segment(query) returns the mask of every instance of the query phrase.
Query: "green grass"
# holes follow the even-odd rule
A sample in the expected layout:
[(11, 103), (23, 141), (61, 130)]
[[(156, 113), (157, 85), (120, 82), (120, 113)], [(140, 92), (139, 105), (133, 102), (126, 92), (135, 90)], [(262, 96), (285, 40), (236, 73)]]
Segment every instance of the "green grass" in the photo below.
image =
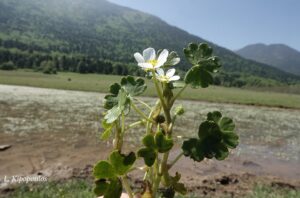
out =
[(7, 197), (16, 198), (95, 198), (92, 185), (88, 182), (83, 180), (67, 180), (69, 181), (52, 182), (48, 182), (40, 184), (34, 185), (31, 184), (29, 185), (24, 184), (19, 186), (15, 191), (10, 194), (7, 195)]
[(257, 185), (254, 189), (249, 196), (245, 197), (248, 198), (299, 198), (300, 196), (300, 190), (295, 190), (284, 188), (280, 188), (272, 187), (264, 185)]
[[(31, 184), (23, 184), (17, 187), (14, 192), (10, 193), (5, 197), (22, 198), (56, 198), (95, 198), (93, 191), (93, 186), (90, 182), (83, 180), (65, 180), (67, 181), (53, 182), (49, 182), (35, 185)], [(245, 198), (296, 198), (300, 197), (300, 190), (295, 190), (284, 188), (278, 188), (265, 185), (258, 185), (254, 187), (252, 192), (245, 196)], [(175, 198), (201, 198), (196, 195), (192, 195), (182, 196), (179, 195)], [(225, 196), (222, 198), (226, 198), (229, 196)]]
[[(19, 85), (48, 88), (85, 91), (98, 92), (107, 92), (112, 83), (120, 81), (120, 76), (107, 75), (91, 74), (65, 73), (60, 73), (57, 75), (48, 75), (36, 72), (20, 70), (15, 71), (0, 71), (0, 84)], [(231, 103), (243, 104), (258, 105), (282, 107), (295, 108), (300, 108), (300, 95), (262, 91), (258, 91), (234, 88), (229, 88), (212, 86), (206, 89), (195, 89), (189, 88), (182, 94), (182, 98), (185, 99), (198, 100), (214, 102)], [(148, 89), (144, 96), (154, 96), (155, 92), (153, 84), (147, 79)]]

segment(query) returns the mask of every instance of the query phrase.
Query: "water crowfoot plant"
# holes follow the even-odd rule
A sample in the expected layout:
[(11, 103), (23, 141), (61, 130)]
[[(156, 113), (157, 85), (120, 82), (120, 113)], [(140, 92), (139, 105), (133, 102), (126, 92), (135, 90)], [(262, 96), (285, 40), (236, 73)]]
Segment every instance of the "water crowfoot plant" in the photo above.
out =
[[(188, 157), (195, 161), (200, 162), (206, 158), (211, 159), (224, 160), (229, 154), (229, 149), (237, 148), (238, 142), (238, 137), (234, 130), (235, 126), (232, 119), (224, 116), (220, 112), (216, 111), (208, 113), (206, 120), (200, 123), (196, 138), (190, 138), (182, 141), (181, 151), (175, 159), (169, 159), (169, 154), (174, 145), (173, 131), (177, 116), (184, 116), (184, 109), (182, 105), (173, 107), (176, 100), (184, 91), (189, 86), (196, 88), (200, 87), (205, 88), (213, 83), (213, 73), (217, 72), (221, 65), (218, 58), (212, 55), (212, 49), (206, 44), (199, 44), (191, 43), (184, 50), (184, 54), (191, 67), (187, 72), (182, 83), (177, 81), (181, 78), (176, 73), (175, 68), (170, 68), (179, 63), (180, 59), (175, 51), (170, 53), (165, 49), (157, 52), (152, 48), (144, 49), (143, 54), (135, 53), (134, 56), (140, 67), (151, 77), (156, 89), (158, 99), (153, 107), (135, 97), (140, 95), (145, 91), (147, 87), (143, 79), (140, 78), (136, 79), (130, 76), (122, 78), (120, 83), (116, 83), (110, 86), (110, 93), (105, 96), (105, 102), (104, 106), (106, 110), (102, 125), (104, 129), (101, 138), (106, 141), (113, 136), (113, 149), (109, 155), (108, 159), (100, 161), (94, 166), (93, 174), (96, 180), (96, 186), (94, 191), (97, 195), (106, 198), (119, 198), (125, 189), (129, 197), (139, 196), (143, 198), (174, 197), (175, 193), (186, 194), (187, 190), (180, 180), (181, 176), (178, 172), (173, 176), (169, 172), (181, 157)], [(122, 150), (123, 146), (124, 136), (128, 134), (134, 127), (144, 127), (145, 134), (142, 138), (142, 145), (139, 150), (126, 153)], [(145, 175), (141, 176), (145, 188), (142, 190), (135, 190), (128, 179), (128, 173), (137, 169), (143, 171)], [(127, 124), (126, 119), (130, 111), (134, 111), (139, 116), (139, 120), (133, 123)], [(142, 167), (136, 167), (135, 163), (138, 158), (142, 159), (145, 165)], [(139, 103), (146, 108), (140, 109), (136, 103)]]

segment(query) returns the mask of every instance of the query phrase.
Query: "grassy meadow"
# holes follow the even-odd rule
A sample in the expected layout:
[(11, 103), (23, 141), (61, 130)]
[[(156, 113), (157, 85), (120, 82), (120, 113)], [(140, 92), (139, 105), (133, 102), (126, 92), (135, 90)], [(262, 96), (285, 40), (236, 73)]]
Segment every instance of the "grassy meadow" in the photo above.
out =
[[(93, 74), (61, 73), (54, 75), (48, 75), (31, 71), (18, 70), (14, 71), (0, 71), (0, 84), (16, 85), (31, 86), (36, 87), (84, 91), (97, 92), (102, 92), (104, 93), (108, 91), (109, 87), (112, 83), (120, 81), (120, 76)], [(194, 89), (190, 88), (186, 89), (181, 99), (201, 100), (205, 101), (226, 103), (271, 106), (293, 108), (300, 108), (300, 95), (283, 93), (272, 92), (267, 90), (261, 91), (233, 88), (212, 86), (206, 89)], [(147, 79), (148, 89), (144, 96), (154, 96), (155, 92), (153, 84)]]

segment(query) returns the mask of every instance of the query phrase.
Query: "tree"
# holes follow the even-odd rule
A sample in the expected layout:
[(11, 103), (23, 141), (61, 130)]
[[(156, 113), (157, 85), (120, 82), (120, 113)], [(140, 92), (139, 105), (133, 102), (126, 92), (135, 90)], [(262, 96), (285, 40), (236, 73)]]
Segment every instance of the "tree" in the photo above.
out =
[(57, 71), (53, 62), (54, 61), (43, 61), (41, 64), (41, 66), (43, 73), (48, 74), (56, 74), (57, 72)]
[(12, 70), (16, 69), (14, 63), (11, 61), (4, 63), (0, 65), (0, 69), (3, 70)]
[(80, 61), (77, 66), (77, 72), (82, 73), (87, 73), (88, 72), (88, 68), (85, 62), (84, 61)]

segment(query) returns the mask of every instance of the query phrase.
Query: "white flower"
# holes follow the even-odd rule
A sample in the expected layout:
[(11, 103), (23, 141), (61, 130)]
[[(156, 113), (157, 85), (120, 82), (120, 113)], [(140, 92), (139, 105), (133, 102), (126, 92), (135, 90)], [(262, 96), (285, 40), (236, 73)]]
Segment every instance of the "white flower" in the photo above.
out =
[(157, 79), (162, 82), (166, 82), (167, 83), (171, 81), (175, 81), (180, 79), (180, 76), (176, 75), (174, 77), (175, 71), (175, 69), (170, 69), (165, 73), (167, 74), (165, 74), (163, 69), (160, 68), (155, 71), (157, 72), (156, 75)]
[(138, 52), (133, 55), (138, 63), (138, 66), (142, 67), (145, 71), (146, 70), (156, 69), (164, 65), (167, 60), (169, 54), (168, 50), (165, 49), (160, 53), (158, 58), (156, 57), (156, 53), (154, 49), (152, 48), (148, 48), (143, 51), (143, 55), (142, 55), (139, 53)]

